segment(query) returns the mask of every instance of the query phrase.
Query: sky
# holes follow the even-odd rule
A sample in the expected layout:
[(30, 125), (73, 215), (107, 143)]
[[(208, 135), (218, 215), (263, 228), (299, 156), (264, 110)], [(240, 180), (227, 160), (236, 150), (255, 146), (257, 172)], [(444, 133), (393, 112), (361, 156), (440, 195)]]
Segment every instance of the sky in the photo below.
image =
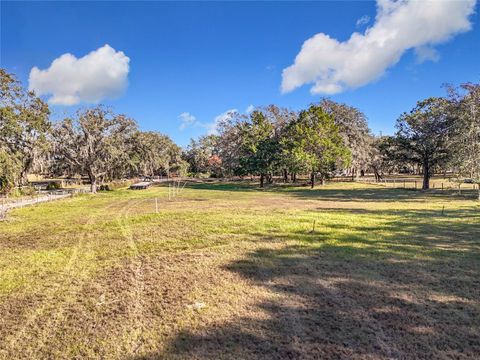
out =
[(214, 132), (216, 121), (233, 110), (246, 113), (256, 106), (272, 104), (299, 110), (325, 97), (357, 107), (366, 114), (373, 133), (392, 134), (400, 114), (413, 108), (417, 101), (428, 97), (445, 95), (444, 83), (480, 82), (480, 34), (477, 0), (437, 1), (379, 0), (375, 2), (362, 1), (226, 2), (65, 2), (0, 2), (1, 22), (0, 66), (15, 74), (25, 87), (35, 91), (51, 105), (53, 119), (60, 119), (82, 107), (104, 104), (135, 119), (142, 130), (155, 130), (167, 134), (180, 145), (185, 146), (191, 138)]

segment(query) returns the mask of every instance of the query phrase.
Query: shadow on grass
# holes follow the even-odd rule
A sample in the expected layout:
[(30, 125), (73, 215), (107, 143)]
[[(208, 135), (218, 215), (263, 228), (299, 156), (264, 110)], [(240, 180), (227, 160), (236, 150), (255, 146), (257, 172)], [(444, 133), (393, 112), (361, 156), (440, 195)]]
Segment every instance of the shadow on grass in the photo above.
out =
[[(253, 184), (255, 183), (248, 181), (228, 182), (214, 181), (216, 182), (186, 181), (186, 185), (185, 187), (189, 189), (200, 190), (222, 191), (235, 192), (259, 191), (262, 190)], [(155, 186), (168, 187), (168, 183), (162, 183)]]
[(395, 202), (409, 200), (422, 199), (427, 197), (434, 198), (447, 198), (453, 200), (475, 199), (478, 193), (473, 190), (465, 190), (460, 193), (454, 190), (447, 190), (443, 191), (437, 190), (430, 190), (426, 191), (410, 189), (371, 187), (356, 189), (331, 189), (327, 188), (305, 189), (292, 188), (286, 191), (296, 197), (308, 199), (314, 199), (328, 201), (350, 201)]
[(477, 190), (462, 190), (459, 194), (458, 190), (446, 190), (442, 191), (433, 189), (426, 191), (412, 189), (392, 188), (388, 188), (357, 183), (353, 184), (360, 185), (365, 185), (365, 187), (359, 188), (334, 188), (318, 186), (312, 190), (308, 186), (302, 187), (297, 184), (280, 184), (268, 185), (264, 188), (259, 188), (257, 183), (248, 181), (227, 183), (221, 182), (198, 182), (188, 183), (187, 187), (191, 189), (202, 190), (240, 192), (269, 192), (290, 195), (298, 198), (331, 201), (370, 201), (389, 202), (420, 199), (427, 197), (438, 198), (446, 198), (454, 200), (476, 199), (478, 195)]
[[(258, 233), (256, 240), (265, 243), (264, 247), (252, 252), (244, 258), (229, 264), (225, 268), (273, 295), (253, 300), (252, 310), (228, 323), (221, 323), (200, 331), (184, 331), (176, 336), (165, 353), (151, 354), (138, 359), (158, 358), (233, 359), (305, 359), (398, 358), (412, 359), (423, 358), (480, 358), (480, 228), (479, 213), (474, 209), (449, 212), (448, 217), (433, 211), (371, 212), (370, 217), (377, 214), (390, 219), (377, 226), (350, 223), (349, 233), (341, 233), (334, 238), (328, 231), (290, 233), (274, 232), (267, 236)], [(285, 240), (298, 239), (297, 245), (286, 245), (280, 248), (268, 246), (268, 242), (287, 244)]]

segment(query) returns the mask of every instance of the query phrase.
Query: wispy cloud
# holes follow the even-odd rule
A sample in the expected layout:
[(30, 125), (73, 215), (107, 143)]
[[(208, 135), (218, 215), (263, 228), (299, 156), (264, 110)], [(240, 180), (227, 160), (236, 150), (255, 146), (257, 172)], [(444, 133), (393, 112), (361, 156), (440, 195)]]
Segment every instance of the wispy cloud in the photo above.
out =
[(218, 130), (218, 127), (221, 122), (226, 121), (233, 117), (239, 111), (236, 109), (230, 109), (218, 115), (214, 118), (213, 122), (205, 124), (205, 128), (208, 130), (208, 135), (217, 134)]
[(188, 112), (184, 112), (179, 115), (178, 118), (181, 122), (179, 129), (183, 130), (187, 128), (198, 127), (202, 128), (206, 130), (208, 135), (217, 134), (218, 129), (218, 125), (223, 121), (225, 121), (234, 116), (239, 111), (236, 109), (230, 109), (216, 116), (212, 121), (208, 122), (203, 122), (198, 120), (195, 116)]
[(255, 111), (255, 106), (251, 104), (251, 105), (248, 106), (245, 111), (246, 114), (250, 114), (254, 109)]
[(364, 15), (356, 21), (356, 26), (359, 27), (368, 24), (370, 21), (370, 17), (368, 15)]
[(193, 126), (197, 123), (196, 117), (191, 114), (188, 112), (182, 112), (178, 117), (178, 118), (181, 122), (179, 129), (182, 130), (183, 130), (188, 127)]
[(441, 1), (389, 0), (377, 0), (377, 13), (374, 25), (365, 30), (363, 34), (356, 32), (346, 41), (341, 42), (323, 33), (317, 34), (305, 41), (293, 64), (282, 71), (282, 93), (290, 92), (303, 85), (312, 83), (311, 94), (332, 94), (339, 93), (349, 88), (359, 88), (377, 79), (389, 68), (396, 64), (407, 50), (415, 49), (419, 61), (439, 59), (433, 47), (437, 44), (447, 41), (459, 33), (469, 31), (472, 26), (470, 20), (475, 8), (476, 0), (464, 0), (460, 1), (448, 0)]
[(80, 58), (68, 53), (62, 55), (54, 60), (48, 68), (44, 70), (34, 67), (30, 70), (29, 83), (29, 89), (34, 91), (39, 95), (50, 95), (49, 103), (57, 105), (74, 105), (81, 102), (90, 103), (96, 103), (107, 98), (115, 98), (123, 92), (127, 85), (127, 78), (129, 71), (129, 58), (121, 51), (117, 51), (108, 45), (108, 44)]

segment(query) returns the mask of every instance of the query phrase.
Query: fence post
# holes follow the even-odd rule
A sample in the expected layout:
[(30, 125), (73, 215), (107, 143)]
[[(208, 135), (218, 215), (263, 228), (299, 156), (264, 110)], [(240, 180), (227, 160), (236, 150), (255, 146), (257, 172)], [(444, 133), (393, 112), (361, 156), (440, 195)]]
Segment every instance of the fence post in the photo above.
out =
[(441, 183), (442, 187), (441, 185), (442, 191), (443, 193), (444, 189), (444, 185), (443, 182)]
[(155, 198), (156, 213), (158, 214), (158, 198)]

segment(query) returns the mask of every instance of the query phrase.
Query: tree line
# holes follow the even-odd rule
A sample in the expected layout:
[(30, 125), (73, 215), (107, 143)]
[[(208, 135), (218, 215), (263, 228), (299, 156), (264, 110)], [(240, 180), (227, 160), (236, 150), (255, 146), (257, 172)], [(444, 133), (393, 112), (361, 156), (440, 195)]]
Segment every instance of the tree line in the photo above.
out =
[(284, 182), (295, 181), (298, 174), (309, 175), (312, 188), (317, 178), (321, 183), (335, 175), (350, 176), (355, 179), (372, 172), (378, 182), (387, 174), (410, 173), (423, 175), (423, 189), (429, 189), (431, 176), (448, 172), (459, 178), (467, 178), (480, 185), (480, 84), (465, 83), (458, 87), (448, 86), (446, 97), (433, 97), (419, 101), (411, 111), (401, 114), (396, 123), (396, 133), (391, 136), (376, 136), (370, 131), (365, 114), (354, 107), (325, 99), (307, 109), (296, 112), (272, 105), (255, 109), (250, 115), (234, 113), (219, 125), (218, 135), (203, 136), (196, 140), (192, 140), (184, 152), (184, 159), (190, 164), (189, 169), (196, 175), (204, 173), (220, 177), (254, 175), (260, 176), (260, 187), (266, 182), (273, 182), (273, 175), (280, 175)]
[(52, 177), (65, 176), (88, 176), (92, 192), (96, 192), (97, 184), (136, 176), (181, 175), (223, 177), (242, 176), (257, 176), (261, 187), (279, 177), (284, 182), (297, 182), (297, 176), (308, 176), (311, 187), (337, 175), (350, 176), (354, 179), (372, 172), (378, 181), (388, 174), (403, 173), (423, 174), (423, 189), (429, 189), (431, 177), (435, 174), (451, 172), (458, 177), (469, 178), (472, 182), (480, 183), (480, 85), (471, 83), (447, 87), (445, 97), (434, 97), (419, 101), (412, 110), (401, 115), (397, 121), (395, 134), (391, 136), (375, 136), (369, 129), (366, 116), (357, 108), (328, 99), (324, 99), (299, 112), (272, 105), (257, 108), (248, 114), (232, 112), (218, 123), (217, 134), (193, 139), (185, 149), (181, 149), (167, 136), (161, 133), (140, 131), (134, 120), (102, 106), (97, 106), (80, 110), (74, 116), (55, 122), (51, 122), (49, 106), (34, 94), (23, 89), (14, 76), (0, 68), (0, 191), (5, 193), (28, 182), (27, 174), (36, 173)]
[(31, 173), (41, 174), (50, 177), (64, 177), (87, 176), (93, 193), (97, 192), (97, 184), (114, 180), (131, 178), (140, 175), (153, 176), (163, 174), (168, 175), (172, 172), (186, 173), (188, 165), (182, 158), (182, 149), (167, 136), (157, 132), (144, 132), (139, 130), (135, 121), (127, 116), (115, 113), (110, 109), (100, 106), (80, 110), (73, 116), (57, 122), (50, 121), (50, 112), (47, 104), (30, 92), (23, 89), (16, 78), (4, 70), (0, 69), (0, 191), (6, 194), (19, 186), (28, 184), (27, 175)]

